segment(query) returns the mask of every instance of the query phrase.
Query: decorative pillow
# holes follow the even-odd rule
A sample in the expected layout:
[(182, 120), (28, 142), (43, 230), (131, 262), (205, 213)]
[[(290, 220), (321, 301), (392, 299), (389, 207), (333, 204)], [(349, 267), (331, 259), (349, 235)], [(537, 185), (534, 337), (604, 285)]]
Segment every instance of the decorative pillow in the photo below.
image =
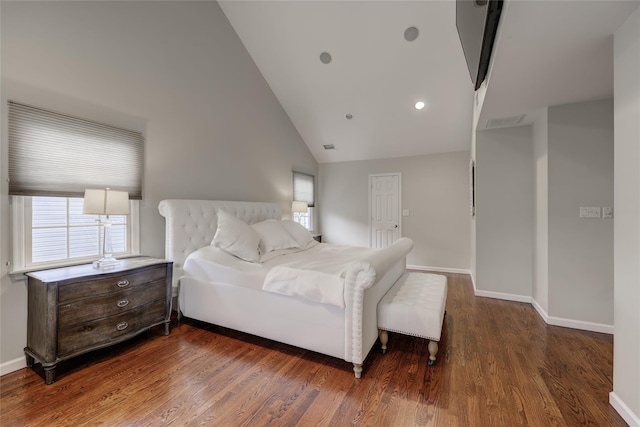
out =
[(311, 241), (315, 242), (311, 233), (302, 225), (294, 221), (285, 219), (281, 221), (283, 226), (286, 230), (298, 243), (300, 247), (306, 247), (309, 243)]
[(260, 248), (262, 254), (268, 253), (275, 250), (294, 248), (300, 247), (299, 246), (298, 242), (292, 237), (278, 220), (273, 219), (269, 219), (255, 224), (251, 226), (257, 233), (260, 237)]
[(221, 209), (218, 209), (217, 216), (217, 229), (212, 242), (212, 245), (246, 261), (253, 262), (258, 262), (260, 259), (259, 247), (260, 237), (253, 228), (238, 218)]

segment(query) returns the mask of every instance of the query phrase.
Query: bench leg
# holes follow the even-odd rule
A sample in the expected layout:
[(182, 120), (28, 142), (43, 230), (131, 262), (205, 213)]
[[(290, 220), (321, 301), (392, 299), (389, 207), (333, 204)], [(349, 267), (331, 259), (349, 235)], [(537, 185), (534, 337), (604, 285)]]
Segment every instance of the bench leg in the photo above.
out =
[(438, 342), (436, 341), (429, 340), (428, 347), (429, 354), (429, 358), (428, 365), (430, 366), (434, 364), (436, 360), (436, 355), (438, 351)]
[(379, 336), (381, 344), (381, 348), (382, 354), (385, 354), (387, 350), (388, 336), (388, 332), (385, 330), (380, 330), (379, 332)]
[(357, 379), (361, 378), (361, 375), (363, 368), (362, 369), (362, 364), (358, 364), (354, 363), (353, 365), (353, 369), (355, 374), (355, 378)]

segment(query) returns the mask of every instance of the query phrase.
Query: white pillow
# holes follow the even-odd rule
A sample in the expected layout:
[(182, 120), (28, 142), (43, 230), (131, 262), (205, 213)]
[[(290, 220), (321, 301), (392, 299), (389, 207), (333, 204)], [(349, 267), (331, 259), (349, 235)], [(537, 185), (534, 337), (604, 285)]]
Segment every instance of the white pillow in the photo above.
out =
[(292, 237), (278, 220), (273, 219), (269, 219), (255, 224), (251, 226), (257, 233), (260, 237), (260, 245), (261, 253), (264, 254), (276, 250), (295, 248), (299, 247), (298, 242)]
[(212, 245), (246, 261), (253, 262), (258, 262), (260, 259), (259, 247), (260, 237), (253, 228), (238, 218), (221, 209), (218, 209), (217, 216), (217, 229), (212, 242)]
[(282, 220), (282, 224), (286, 230), (298, 243), (300, 247), (306, 247), (310, 241), (315, 241), (311, 233), (302, 225), (294, 221), (285, 219)]

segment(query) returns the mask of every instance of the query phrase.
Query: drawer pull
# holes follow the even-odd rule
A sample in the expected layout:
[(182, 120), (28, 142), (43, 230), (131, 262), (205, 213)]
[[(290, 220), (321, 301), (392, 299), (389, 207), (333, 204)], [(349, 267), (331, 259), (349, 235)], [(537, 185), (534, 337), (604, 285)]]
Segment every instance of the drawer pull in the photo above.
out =
[(128, 280), (124, 279), (117, 282), (117, 286), (121, 288), (126, 287), (130, 284)]
[(121, 308), (127, 306), (129, 304), (129, 300), (125, 299), (121, 300), (117, 303), (117, 306)]
[(122, 331), (126, 329), (129, 326), (127, 322), (120, 322), (116, 327), (116, 328), (118, 331)]

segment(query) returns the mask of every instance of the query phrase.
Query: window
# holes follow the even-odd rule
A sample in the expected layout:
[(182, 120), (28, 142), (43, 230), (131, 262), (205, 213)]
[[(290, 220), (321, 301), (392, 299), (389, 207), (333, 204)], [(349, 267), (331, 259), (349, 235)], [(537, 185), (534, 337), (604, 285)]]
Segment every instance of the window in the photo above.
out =
[(304, 226), (309, 230), (314, 230), (314, 222), (313, 213), (315, 205), (315, 193), (314, 176), (312, 175), (293, 171), (293, 201), (306, 202), (308, 207), (307, 212), (293, 212), (293, 220)]
[(299, 223), (309, 230), (313, 230), (312, 211), (313, 208), (309, 208), (306, 212), (294, 212), (293, 215), (293, 221), (294, 221)]
[[(97, 220), (99, 216), (83, 214), (83, 198), (47, 197), (29, 197), (13, 196), (14, 248), (13, 273), (37, 269), (89, 262), (100, 257), (104, 234), (103, 228)], [(114, 222), (111, 227), (112, 243), (115, 256), (139, 254), (138, 201), (131, 201), (130, 215), (111, 215), (110, 219)], [(22, 234), (16, 234), (16, 230), (24, 230)]]
[(142, 196), (143, 137), (141, 133), (9, 101), (8, 106), (8, 138), (9, 194), (12, 198), (13, 260), (12, 272), (16, 272), (85, 262), (99, 258), (103, 235), (101, 225), (96, 221), (98, 215), (82, 215), (83, 195), (86, 188), (110, 188), (129, 192), (131, 208), (130, 216), (109, 216), (118, 224), (112, 226), (114, 252), (118, 255), (139, 253), (138, 230), (138, 201)]
[(293, 200), (307, 202), (309, 207), (314, 207), (315, 195), (314, 180), (314, 176), (308, 174), (297, 172), (293, 172)]

